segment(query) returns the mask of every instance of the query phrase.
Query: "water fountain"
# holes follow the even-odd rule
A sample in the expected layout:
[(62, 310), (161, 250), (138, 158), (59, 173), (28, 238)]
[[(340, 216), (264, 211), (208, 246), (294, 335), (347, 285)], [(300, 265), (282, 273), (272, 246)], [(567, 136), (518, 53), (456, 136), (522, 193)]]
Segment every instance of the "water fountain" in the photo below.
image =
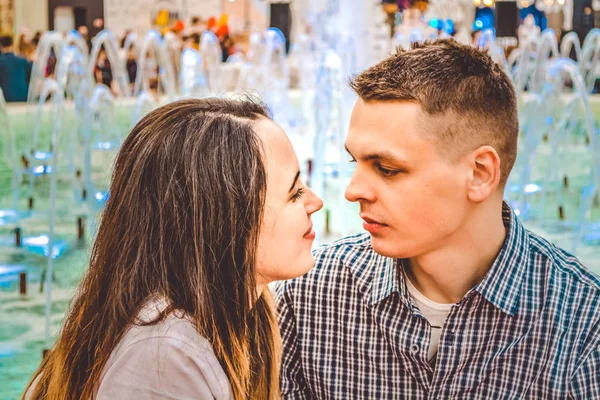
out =
[(561, 57), (565, 58), (569, 58), (572, 51), (574, 51), (575, 56), (575, 60), (577, 61), (581, 60), (581, 46), (578, 34), (573, 31), (567, 33), (561, 40), (560, 49), (560, 53)]
[(274, 121), (279, 124), (288, 135), (294, 145), (299, 146), (298, 118), (294, 109), (291, 103), (289, 89), (290, 78), (286, 55), (286, 40), (282, 32), (276, 28), (268, 28), (264, 34), (264, 46), (261, 63), (259, 67), (260, 75), (258, 82), (260, 82), (259, 93), (272, 112)]
[(206, 78), (204, 74), (204, 66), (202, 57), (196, 50), (188, 48), (183, 50), (181, 57), (181, 66), (179, 78), (179, 85), (182, 97), (207, 97), (209, 94)]
[(127, 54), (131, 48), (133, 48), (137, 55), (138, 53), (139, 55), (139, 50), (138, 37), (137, 33), (133, 32), (131, 32), (126, 36), (123, 48), (123, 54), (125, 55), (124, 62)]
[(223, 94), (223, 86), (221, 79), (220, 69), (222, 62), (222, 52), (218, 38), (215, 35), (212, 31), (206, 31), (202, 33), (199, 52), (203, 60), (205, 77), (207, 77), (208, 85), (211, 95), (218, 96)]
[(63, 42), (63, 47), (74, 45), (78, 49), (86, 64), (88, 63), (88, 59), (89, 49), (86, 41), (80, 33), (76, 30), (70, 30), (67, 34)]
[[(150, 90), (147, 74), (147, 64), (153, 60), (156, 60), (156, 64), (159, 69), (160, 85), (161, 83), (168, 100), (172, 101), (177, 97), (176, 78), (172, 61), (169, 59), (167, 50), (159, 33), (155, 29), (147, 32), (140, 48), (140, 52), (137, 64), (137, 72), (134, 91), (134, 96), (138, 96), (143, 91), (149, 92)], [(150, 55), (151, 60), (148, 59)]]
[[(555, 129), (551, 131), (548, 137), (551, 147), (550, 163), (548, 164), (545, 182), (547, 186), (554, 181), (565, 186), (573, 186), (575, 181), (579, 179), (579, 185), (583, 187), (582, 196), (587, 196), (587, 199), (579, 198), (580, 206), (584, 208), (577, 215), (589, 216), (591, 205), (589, 198), (594, 198), (600, 185), (600, 148), (598, 143), (599, 139), (587, 93), (587, 87), (578, 65), (571, 60), (563, 58), (555, 61), (548, 66), (548, 79), (544, 98), (548, 99), (555, 98), (559, 99), (566, 82), (572, 82), (574, 93), (566, 102), (574, 104), (578, 103), (582, 106), (584, 127), (586, 142), (574, 146), (572, 138), (567, 138), (564, 129), (567, 121), (573, 117), (573, 113), (569, 114), (563, 111), (559, 111), (563, 120), (554, 125)], [(585, 157), (589, 162), (590, 168), (581, 168), (578, 175), (571, 175), (569, 179), (565, 181), (570, 172), (566, 168), (569, 164), (565, 156), (566, 154), (570, 160)], [(577, 220), (570, 223), (559, 222), (559, 229), (564, 229), (565, 225), (580, 227), (590, 222)], [(564, 201), (559, 192), (559, 207), (565, 207)], [(575, 154), (573, 150), (579, 150)]]
[(544, 81), (546, 70), (546, 66), (550, 58), (559, 58), (560, 56), (557, 39), (555, 33), (552, 29), (548, 28), (542, 32), (537, 48), (536, 59), (533, 71), (532, 70), (531, 86), (531, 90), (535, 92), (541, 92), (543, 89)]
[(584, 40), (581, 53), (581, 58), (578, 58), (580, 69), (586, 83), (587, 89), (591, 93), (597, 77), (600, 76), (599, 70), (600, 58), (600, 29), (595, 28), (590, 31)]
[(9, 226), (15, 236), (9, 243), (19, 248), (21, 244), (21, 230), (19, 225), (19, 221), (24, 215), (19, 210), (20, 184), (22, 179), (17, 150), (16, 139), (7, 111), (7, 107), (5, 99), (1, 89), (0, 90), (0, 126), (2, 128), (0, 135), (3, 152), (2, 151), (3, 161), (11, 172), (10, 195), (11, 199), (10, 208), (6, 208), (0, 209), (0, 227), (5, 228)]
[(503, 67), (505, 71), (509, 71), (509, 66), (504, 54), (504, 49), (497, 44), (496, 38), (495, 29), (491, 28), (487, 28), (482, 30), (477, 41), (477, 45), (481, 48), (486, 49), (492, 58), (495, 62)]
[[(531, 221), (547, 233), (567, 235), (568, 239), (563, 246), (574, 252), (583, 233), (582, 229), (590, 224), (590, 213), (593, 201), (596, 195), (600, 176), (598, 149), (598, 136), (592, 113), (586, 86), (577, 63), (567, 58), (559, 58), (548, 63), (544, 68), (540, 93), (532, 93), (522, 99), (520, 119), (521, 128), (525, 135), (520, 145), (520, 151), (515, 168), (515, 173), (511, 175), (507, 189), (507, 197), (523, 221)], [(569, 211), (566, 195), (580, 205), (576, 209)], [(563, 92), (567, 82), (571, 82), (574, 90), (571, 94)], [(576, 131), (579, 127), (583, 127), (584, 139), (579, 140), (581, 133)], [(577, 169), (573, 167), (573, 160), (579, 160)], [(532, 196), (536, 196), (538, 201), (535, 205), (531, 200)], [(551, 209), (557, 210), (555, 214), (546, 214)], [(586, 160), (592, 167), (585, 168)], [(583, 126), (577, 122), (583, 121)]]
[(46, 76), (48, 66), (48, 62), (52, 53), (54, 54), (54, 57), (58, 57), (63, 46), (63, 36), (60, 32), (52, 31), (44, 33), (41, 37), (35, 52), (35, 62), (33, 63), (28, 94), (28, 103), (32, 103), (35, 104), (39, 98), (43, 82)]
[(112, 32), (107, 30), (103, 30), (96, 36), (92, 48), (88, 68), (88, 74), (92, 82), (95, 81), (94, 74), (98, 57), (101, 49), (104, 49), (111, 66), (113, 79), (116, 83), (115, 91), (121, 96), (125, 97), (130, 95), (130, 90), (127, 72), (123, 63), (119, 55), (119, 48), (117, 40)]
[(348, 119), (348, 101), (344, 97), (345, 78), (343, 71), (341, 57), (333, 50), (329, 50), (324, 53), (322, 62), (317, 74), (317, 83), (314, 106), (315, 129), (313, 143), (312, 168), (310, 176), (310, 187), (317, 195), (330, 200), (333, 204), (328, 205), (325, 214), (325, 226), (317, 226), (324, 229), (327, 233), (331, 233), (330, 224), (330, 210), (336, 209), (335, 219), (336, 233), (343, 235), (348, 233), (348, 220), (346, 211), (349, 205), (344, 199), (344, 189), (349, 180), (347, 157), (345, 146)]
[[(177, 77), (179, 74), (181, 65), (180, 64), (181, 59), (182, 51), (181, 43), (178, 37), (171, 31), (166, 31), (163, 36), (163, 43), (165, 50), (166, 55), (172, 66), (173, 72), (172, 70), (173, 77)], [(177, 85), (177, 81), (175, 79), (175, 85)]]
[[(46, 349), (50, 349), (52, 345), (51, 338), (51, 320), (52, 292), (54, 259), (60, 255), (61, 247), (56, 247), (57, 241), (55, 236), (56, 230), (56, 219), (57, 205), (56, 201), (57, 193), (57, 173), (50, 174), (50, 203), (48, 213), (48, 226), (47, 245), (45, 249), (45, 254), (47, 258), (47, 266), (45, 271), (45, 283), (43, 279), (44, 275), (42, 273), (42, 281), (45, 286), (46, 299), (45, 316), (45, 345)], [(59, 141), (61, 129), (62, 115), (64, 104), (64, 93), (62, 88), (52, 80), (48, 80), (49, 83), (44, 85), (43, 91), (50, 96), (51, 100), (53, 116), (53, 126), (51, 138), (51, 146), (53, 150), (53, 154), (50, 167), (56, 172), (58, 165), (58, 158)]]
[(151, 93), (147, 91), (142, 91), (137, 95), (135, 104), (131, 113), (130, 122), (131, 129), (136, 124), (149, 112), (158, 106), (158, 100), (156, 96)]
[(249, 41), (249, 48), (246, 55), (246, 60), (239, 67), (239, 71), (235, 88), (243, 90), (254, 91), (258, 90), (261, 86), (262, 73), (261, 70), (261, 61), (265, 50), (264, 46), (264, 42), (261, 34), (257, 32), (253, 32), (250, 36)]
[[(115, 99), (110, 89), (102, 84), (97, 83), (87, 104), (85, 115), (88, 122), (83, 130), (83, 151), (84, 155), (83, 164), (83, 182), (81, 190), (81, 199), (85, 207), (80, 213), (85, 217), (87, 223), (85, 232), (89, 232), (92, 238), (95, 231), (95, 217), (103, 207), (108, 197), (108, 182), (99, 183), (94, 181), (92, 160), (95, 153), (108, 153), (115, 155), (121, 144), (121, 139), (118, 129), (115, 125)], [(101, 163), (101, 171), (106, 178), (111, 173), (106, 166), (113, 164), (111, 159)]]

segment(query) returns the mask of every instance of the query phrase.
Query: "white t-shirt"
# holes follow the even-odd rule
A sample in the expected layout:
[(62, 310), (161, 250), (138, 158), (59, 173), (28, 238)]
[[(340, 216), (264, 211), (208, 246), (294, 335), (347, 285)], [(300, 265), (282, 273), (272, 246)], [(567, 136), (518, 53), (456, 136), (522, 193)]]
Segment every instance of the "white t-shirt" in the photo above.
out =
[(443, 304), (437, 303), (429, 299), (422, 294), (417, 289), (412, 283), (409, 278), (405, 274), (405, 279), (408, 291), (418, 308), (429, 323), (431, 327), (431, 340), (429, 346), (428, 358), (429, 364), (433, 366), (436, 358), (443, 326), (447, 317), (451, 310), (454, 304)]

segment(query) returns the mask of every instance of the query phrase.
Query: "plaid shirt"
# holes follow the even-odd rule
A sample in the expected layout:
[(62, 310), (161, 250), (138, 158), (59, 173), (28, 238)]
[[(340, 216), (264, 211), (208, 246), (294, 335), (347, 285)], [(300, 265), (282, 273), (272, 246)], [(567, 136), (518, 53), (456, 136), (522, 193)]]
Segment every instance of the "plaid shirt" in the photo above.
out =
[(444, 325), (434, 369), (427, 360), (431, 328), (410, 297), (401, 272), (402, 262), (374, 253), (368, 233), (346, 238), (316, 250), (316, 267), (305, 276), (278, 284), (276, 292), (284, 349), (281, 381), (283, 399), (600, 399), (600, 279), (582, 266), (576, 258), (525, 229), (506, 204), (502, 214), (508, 232), (503, 247), (485, 278), (453, 307)]

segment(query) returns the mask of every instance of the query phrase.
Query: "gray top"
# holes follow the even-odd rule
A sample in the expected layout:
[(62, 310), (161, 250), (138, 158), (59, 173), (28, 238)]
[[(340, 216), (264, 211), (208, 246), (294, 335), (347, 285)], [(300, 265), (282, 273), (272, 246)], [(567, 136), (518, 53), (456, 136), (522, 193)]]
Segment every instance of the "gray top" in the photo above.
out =
[[(146, 400), (153, 399), (211, 399), (228, 400), (233, 398), (228, 378), (217, 359), (209, 342), (197, 332), (193, 323), (181, 313), (172, 313), (164, 321), (152, 326), (144, 326), (132, 325), (112, 352), (103, 370), (94, 398), (99, 400), (132, 399)], [(164, 310), (167, 304), (164, 300), (149, 302), (138, 315), (140, 321), (149, 321), (155, 318), (160, 311)], [(30, 400), (35, 381), (25, 398)]]
[[(102, 373), (97, 392), (96, 399), (228, 399), (233, 398), (228, 378), (217, 359), (209, 342), (197, 332), (193, 323), (180, 313), (173, 313), (157, 325), (151, 326), (132, 326), (113, 351)], [(150, 302), (140, 313), (138, 318), (143, 321), (149, 321), (158, 315), (167, 305), (164, 300)]]

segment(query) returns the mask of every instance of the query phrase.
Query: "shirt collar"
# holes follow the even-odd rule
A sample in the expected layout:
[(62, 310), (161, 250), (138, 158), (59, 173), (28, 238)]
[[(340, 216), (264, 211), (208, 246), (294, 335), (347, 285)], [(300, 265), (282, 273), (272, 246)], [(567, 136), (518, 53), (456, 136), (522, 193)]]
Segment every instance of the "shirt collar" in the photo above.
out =
[(521, 293), (521, 289), (529, 257), (529, 234), (508, 204), (503, 202), (503, 220), (506, 230), (506, 235), (504, 243), (492, 266), (484, 278), (474, 289), (488, 301), (507, 314), (513, 316), (517, 310)]
[[(398, 274), (398, 260), (377, 254), (377, 257), (380, 258), (380, 262), (374, 263), (375, 268), (371, 285), (368, 303), (371, 306), (383, 300), (395, 292), (399, 292), (399, 288), (405, 285), (400, 285), (399, 279), (402, 279), (402, 274)], [(400, 296), (403, 298), (406, 296)], [(371, 248), (373, 252), (375, 251)]]
[[(504, 202), (502, 209), (503, 222), (506, 229), (506, 235), (504, 243), (496, 259), (482, 281), (473, 290), (478, 292), (488, 301), (504, 312), (512, 316), (516, 313), (521, 291), (521, 285), (525, 272), (526, 264), (529, 257), (529, 236), (526, 229), (521, 224), (508, 204)], [(403, 302), (410, 307), (409, 295), (404, 282), (404, 274), (398, 273), (401, 261), (386, 257), (376, 255), (375, 259), (379, 258), (379, 262), (374, 263), (375, 268), (369, 298), (369, 305), (373, 305), (381, 301), (395, 292), (399, 293)]]

